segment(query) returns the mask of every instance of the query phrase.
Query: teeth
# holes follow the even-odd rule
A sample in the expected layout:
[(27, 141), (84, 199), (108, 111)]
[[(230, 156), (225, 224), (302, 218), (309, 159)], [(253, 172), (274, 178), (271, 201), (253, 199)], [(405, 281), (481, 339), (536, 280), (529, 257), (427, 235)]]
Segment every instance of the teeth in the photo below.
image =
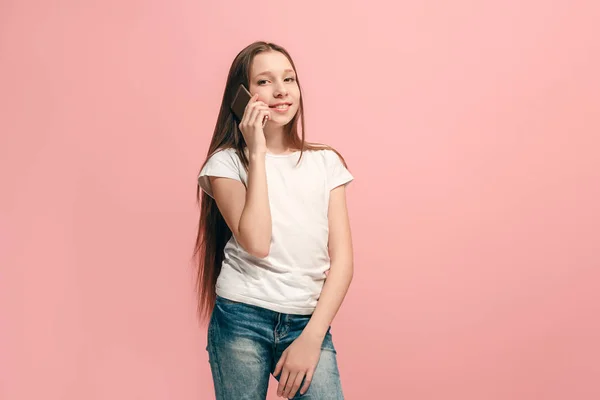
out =
[(290, 106), (288, 105), (279, 105), (274, 108), (281, 109), (286, 109)]

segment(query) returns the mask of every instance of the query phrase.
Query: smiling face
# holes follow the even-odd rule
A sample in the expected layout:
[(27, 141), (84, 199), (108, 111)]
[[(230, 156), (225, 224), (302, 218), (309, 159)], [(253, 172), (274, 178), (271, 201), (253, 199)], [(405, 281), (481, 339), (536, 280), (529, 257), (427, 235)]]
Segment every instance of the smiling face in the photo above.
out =
[(268, 51), (260, 53), (255, 56), (250, 69), (250, 81), (249, 89), (252, 94), (259, 94), (259, 100), (269, 105), (271, 112), (271, 118), (268, 124), (279, 126), (284, 126), (290, 122), (298, 111), (300, 100), (300, 90), (296, 80), (296, 75), (290, 62), (285, 55), (277, 51)]

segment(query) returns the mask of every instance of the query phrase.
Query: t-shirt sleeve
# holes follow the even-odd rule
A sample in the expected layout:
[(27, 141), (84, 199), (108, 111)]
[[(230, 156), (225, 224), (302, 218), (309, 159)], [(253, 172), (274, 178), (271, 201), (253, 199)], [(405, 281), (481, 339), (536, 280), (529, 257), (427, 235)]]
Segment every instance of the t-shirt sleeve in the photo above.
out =
[(243, 183), (238, 166), (235, 161), (234, 156), (230, 151), (220, 150), (212, 155), (208, 160), (202, 169), (198, 177), (199, 186), (210, 196), (214, 198), (212, 188), (209, 177), (211, 176), (216, 177), (222, 177), (237, 180)]
[(337, 187), (342, 185), (346, 185), (353, 181), (354, 177), (344, 165), (340, 157), (333, 151), (327, 149), (326, 153), (327, 165), (327, 173), (328, 187), (330, 191)]

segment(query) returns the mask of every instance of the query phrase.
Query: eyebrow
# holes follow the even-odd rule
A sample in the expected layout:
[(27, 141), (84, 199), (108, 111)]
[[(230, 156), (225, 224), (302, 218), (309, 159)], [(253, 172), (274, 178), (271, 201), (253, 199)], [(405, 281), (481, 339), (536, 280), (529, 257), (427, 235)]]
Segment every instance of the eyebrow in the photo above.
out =
[[(272, 75), (273, 73), (271, 71), (267, 70), (255, 75), (255, 77), (257, 77), (263, 75)], [(287, 69), (282, 72), (286, 73), (294, 73), (294, 70), (292, 69)]]

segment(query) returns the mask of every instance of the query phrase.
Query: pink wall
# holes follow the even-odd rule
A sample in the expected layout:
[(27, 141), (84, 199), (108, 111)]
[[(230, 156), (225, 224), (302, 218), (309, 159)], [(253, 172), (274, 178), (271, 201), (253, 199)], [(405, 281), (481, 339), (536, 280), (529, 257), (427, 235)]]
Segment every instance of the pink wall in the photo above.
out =
[(196, 227), (195, 178), (208, 144), (229, 64), (237, 51), (253, 40), (266, 38), (285, 45), (295, 58), (306, 94), (309, 139), (334, 144), (347, 159), (356, 178), (349, 195), (356, 252), (356, 273), (351, 292), (333, 327), (347, 399), (547, 400), (599, 398), (600, 276), (600, 55), (597, 2), (497, 1), (354, 2), (278, 2), (106, 1), (4, 2), (0, 3), (0, 399), (213, 400), (204, 329), (195, 321), (190, 259)]

